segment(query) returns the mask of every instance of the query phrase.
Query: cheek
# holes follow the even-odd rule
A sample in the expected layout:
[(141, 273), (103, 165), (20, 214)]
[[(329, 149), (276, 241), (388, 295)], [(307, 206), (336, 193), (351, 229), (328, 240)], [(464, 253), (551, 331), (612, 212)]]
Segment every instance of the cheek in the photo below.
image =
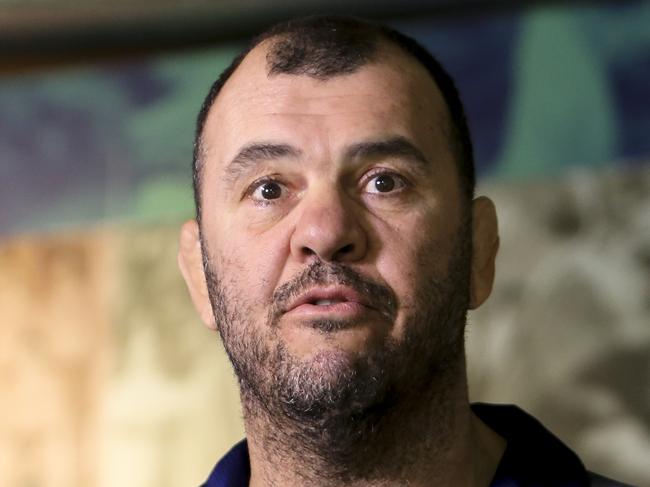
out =
[(383, 280), (389, 284), (397, 296), (400, 308), (410, 309), (415, 303), (416, 291), (421, 287), (424, 281), (432, 278), (445, 276), (447, 256), (450, 255), (452, 238), (447, 229), (433, 223), (435, 218), (415, 218), (407, 223), (403, 222), (399, 225), (388, 230), (384, 229), (381, 250), (377, 257), (377, 268)]
[(223, 282), (235, 287), (246, 301), (257, 305), (269, 302), (281, 276), (287, 257), (286, 244), (280, 235), (252, 235), (245, 231), (234, 232), (226, 230), (223, 234), (228, 236), (221, 241), (216, 251), (218, 266)]
[(418, 249), (409, 242), (402, 241), (401, 243), (397, 240), (393, 243), (385, 243), (383, 250), (377, 260), (377, 267), (378, 271), (382, 277), (389, 285), (397, 295), (400, 307), (404, 306), (406, 307), (410, 306), (413, 293), (419, 274), (427, 271), (421, 268), (419, 261)]

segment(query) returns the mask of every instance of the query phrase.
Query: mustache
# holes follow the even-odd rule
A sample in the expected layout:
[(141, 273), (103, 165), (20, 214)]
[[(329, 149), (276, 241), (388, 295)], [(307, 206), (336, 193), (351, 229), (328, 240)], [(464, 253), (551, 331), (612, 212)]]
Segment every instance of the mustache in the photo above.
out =
[(365, 298), (368, 304), (390, 318), (394, 318), (396, 314), (397, 302), (395, 294), (389, 287), (359, 273), (348, 266), (338, 263), (327, 263), (317, 260), (311, 264), (302, 272), (276, 289), (272, 296), (271, 317), (272, 322), (275, 323), (283, 313), (287, 311), (291, 301), (303, 293), (316, 286), (339, 285), (350, 287)]

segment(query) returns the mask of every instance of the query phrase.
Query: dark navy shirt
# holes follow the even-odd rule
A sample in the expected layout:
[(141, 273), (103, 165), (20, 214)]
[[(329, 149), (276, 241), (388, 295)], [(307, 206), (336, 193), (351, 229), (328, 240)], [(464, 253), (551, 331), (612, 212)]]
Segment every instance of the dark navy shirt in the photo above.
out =
[[(515, 406), (503, 405), (473, 404), (471, 409), (488, 426), (507, 440), (507, 446), (489, 487), (615, 487), (624, 485), (587, 472), (577, 455), (546, 429), (534, 418)], [(248, 487), (250, 476), (250, 464), (246, 440), (242, 440), (229, 451), (218, 463), (203, 487)]]

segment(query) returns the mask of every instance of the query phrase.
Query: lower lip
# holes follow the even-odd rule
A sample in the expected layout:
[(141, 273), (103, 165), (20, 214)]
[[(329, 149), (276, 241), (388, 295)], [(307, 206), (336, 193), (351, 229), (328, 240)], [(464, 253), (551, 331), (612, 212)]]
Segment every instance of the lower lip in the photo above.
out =
[(338, 317), (346, 317), (348, 318), (360, 315), (369, 311), (371, 309), (360, 303), (347, 301), (324, 305), (304, 304), (297, 306), (286, 313), (287, 315), (298, 316), (308, 316), (312, 317), (317, 316)]

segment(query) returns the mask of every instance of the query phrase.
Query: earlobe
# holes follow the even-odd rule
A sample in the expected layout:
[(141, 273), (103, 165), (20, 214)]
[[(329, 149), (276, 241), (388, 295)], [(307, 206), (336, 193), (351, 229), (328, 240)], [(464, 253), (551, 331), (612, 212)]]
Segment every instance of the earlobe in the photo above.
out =
[(179, 268), (188, 288), (193, 303), (201, 319), (208, 328), (213, 329), (217, 328), (210, 302), (204, 270), (202, 253), (198, 223), (194, 220), (189, 220), (182, 225), (180, 234), (179, 245), (179, 249), (177, 259)]
[(489, 296), (493, 287), (495, 272), (495, 262), (499, 244), (498, 226), (495, 205), (489, 198), (483, 196), (475, 199), (472, 205), (472, 228), (473, 232), (472, 243), (472, 264), (470, 290), (470, 309), (477, 309)]

